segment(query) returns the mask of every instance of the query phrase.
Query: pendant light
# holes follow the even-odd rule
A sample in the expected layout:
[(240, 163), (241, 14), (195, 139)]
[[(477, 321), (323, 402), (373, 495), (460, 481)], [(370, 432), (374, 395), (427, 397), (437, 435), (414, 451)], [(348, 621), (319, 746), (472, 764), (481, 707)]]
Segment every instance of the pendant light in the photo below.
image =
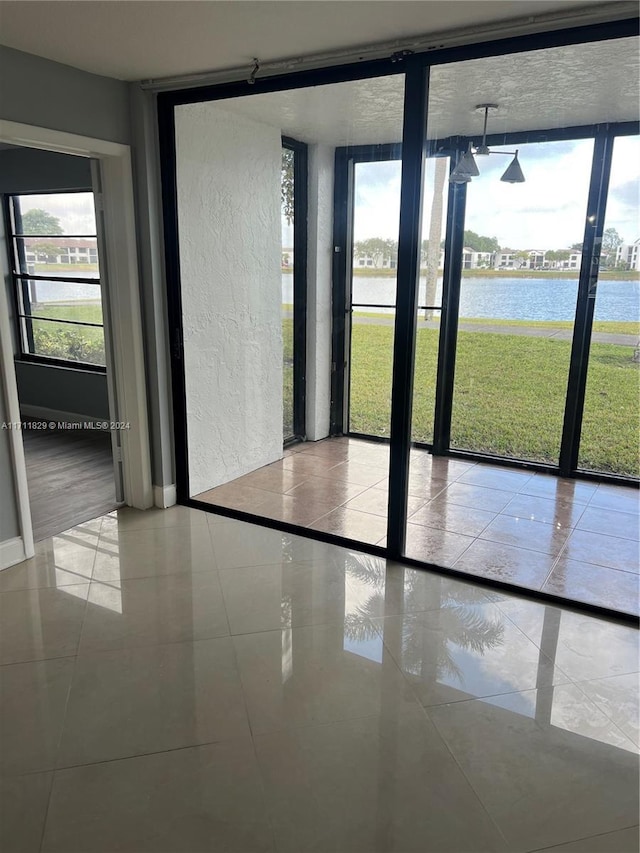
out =
[(480, 156), (487, 156), (493, 154), (499, 154), (513, 156), (513, 160), (500, 178), (501, 182), (512, 183), (523, 183), (525, 179), (518, 158), (518, 149), (514, 152), (498, 151), (492, 151), (486, 144), (488, 113), (497, 109), (498, 105), (494, 103), (478, 104), (475, 109), (484, 113), (484, 121), (482, 139), (481, 143), (474, 149), (471, 141), (467, 150), (460, 157), (449, 178), (450, 183), (458, 184), (467, 183), (480, 174), (475, 157)]

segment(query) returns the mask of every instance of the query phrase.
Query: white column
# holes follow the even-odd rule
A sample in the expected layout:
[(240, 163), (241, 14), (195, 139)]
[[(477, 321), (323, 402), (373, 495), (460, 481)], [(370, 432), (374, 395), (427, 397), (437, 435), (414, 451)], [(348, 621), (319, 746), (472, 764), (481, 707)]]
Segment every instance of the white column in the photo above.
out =
[(308, 205), (308, 242), (307, 339), (306, 430), (308, 439), (315, 441), (329, 436), (330, 425), (332, 330), (333, 203), (334, 165), (334, 147), (318, 144), (309, 146)]
[(279, 129), (221, 109), (214, 103), (179, 106), (176, 110), (177, 178), (190, 486), (192, 496), (275, 461), (282, 456), (282, 390), (283, 376), (281, 306), (281, 224), (280, 220), (281, 140)]

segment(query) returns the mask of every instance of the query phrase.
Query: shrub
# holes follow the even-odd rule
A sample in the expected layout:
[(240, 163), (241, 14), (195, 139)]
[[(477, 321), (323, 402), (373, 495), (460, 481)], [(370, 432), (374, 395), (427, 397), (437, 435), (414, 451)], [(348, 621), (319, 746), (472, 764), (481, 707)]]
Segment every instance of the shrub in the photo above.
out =
[(97, 338), (90, 338), (78, 330), (68, 330), (58, 327), (50, 330), (38, 328), (34, 330), (34, 350), (35, 354), (76, 361), (103, 366), (105, 362), (104, 342)]

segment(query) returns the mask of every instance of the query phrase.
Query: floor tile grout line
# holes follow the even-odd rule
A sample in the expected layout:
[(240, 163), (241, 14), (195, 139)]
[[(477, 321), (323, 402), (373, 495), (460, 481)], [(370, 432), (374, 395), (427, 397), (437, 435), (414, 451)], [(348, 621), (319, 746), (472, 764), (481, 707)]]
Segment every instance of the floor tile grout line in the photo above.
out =
[(38, 847), (39, 853), (43, 850), (45, 838), (47, 822), (48, 820), (55, 777), (55, 770), (48, 771), (40, 771), (50, 773), (50, 778), (49, 782), (46, 802), (40, 835), (40, 839)]
[(588, 841), (599, 838), (605, 838), (610, 835), (625, 831), (629, 829), (637, 829), (639, 824), (635, 823), (627, 826), (612, 830), (608, 830), (602, 833), (598, 833), (594, 835), (582, 836), (578, 838), (561, 841), (548, 846), (542, 847), (530, 848), (523, 853), (553, 853), (553, 851), (568, 844), (575, 844), (584, 841)]
[(165, 749), (154, 750), (109, 758), (95, 760), (82, 763), (65, 764), (40, 771), (34, 771), (27, 774), (15, 774), (15, 776), (22, 775), (34, 775), (38, 773), (50, 773), (55, 774), (92, 767), (96, 767), (126, 761), (133, 761), (154, 756), (180, 752), (192, 749), (248, 741), (252, 738), (249, 731), (246, 735), (207, 741), (190, 743)]
[(487, 816), (491, 825), (494, 826), (500, 838), (508, 845), (508, 840), (497, 821), (487, 807), (476, 788), (472, 783), (464, 768), (449, 743), (433, 718), (428, 712), (427, 707), (425, 710), (427, 717), (437, 733), (449, 754), (462, 775), (482, 810)]
[[(627, 735), (623, 731), (611, 716), (599, 702), (588, 694), (581, 685), (590, 681), (598, 681), (602, 679), (590, 679), (592, 680), (575, 681), (573, 682), (587, 700), (589, 702), (593, 705), (606, 717), (617, 732), (626, 740), (633, 744), (637, 749), (640, 748), (640, 744)], [(632, 676), (632, 673), (627, 674)]]
[[(605, 565), (601, 563), (594, 563), (584, 558), (577, 560), (568, 556), (568, 559), (588, 565), (596, 568), (600, 568), (632, 576), (638, 577), (640, 572), (635, 572), (625, 569)], [(582, 531), (577, 528), (573, 528), (570, 533), (557, 556), (553, 571), (557, 566), (557, 564), (564, 555), (570, 543), (574, 533), (585, 532), (592, 532), (590, 531)], [(552, 571), (544, 582), (547, 583)], [(593, 534), (596, 535), (606, 535), (604, 534)], [(607, 537), (612, 539), (617, 537)], [(626, 541), (635, 541), (633, 540), (623, 540)], [(573, 599), (566, 599), (570, 601)]]

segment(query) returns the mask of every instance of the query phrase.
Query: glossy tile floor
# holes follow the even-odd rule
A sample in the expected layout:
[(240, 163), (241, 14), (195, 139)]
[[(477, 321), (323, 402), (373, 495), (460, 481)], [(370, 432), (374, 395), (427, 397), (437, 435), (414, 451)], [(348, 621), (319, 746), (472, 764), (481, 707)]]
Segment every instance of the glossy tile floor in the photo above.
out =
[[(639, 613), (640, 531), (640, 493), (638, 489), (573, 480), (486, 464), (433, 457), (426, 450), (412, 450), (406, 556), (439, 565), (635, 615)], [(196, 497), (204, 501), (320, 530), (370, 544), (384, 544), (386, 535), (388, 465), (388, 446), (359, 439), (338, 438), (295, 445), (280, 461)]]
[(273, 851), (292, 853), (472, 853), (552, 850), (558, 853), (636, 853), (638, 846), (638, 634), (633, 628), (491, 591), (318, 542), (184, 508), (161, 511), (120, 510), (40, 543), (34, 559), (0, 572), (1, 642), (1, 849), (6, 853), (41, 851), (68, 853), (189, 853)]

